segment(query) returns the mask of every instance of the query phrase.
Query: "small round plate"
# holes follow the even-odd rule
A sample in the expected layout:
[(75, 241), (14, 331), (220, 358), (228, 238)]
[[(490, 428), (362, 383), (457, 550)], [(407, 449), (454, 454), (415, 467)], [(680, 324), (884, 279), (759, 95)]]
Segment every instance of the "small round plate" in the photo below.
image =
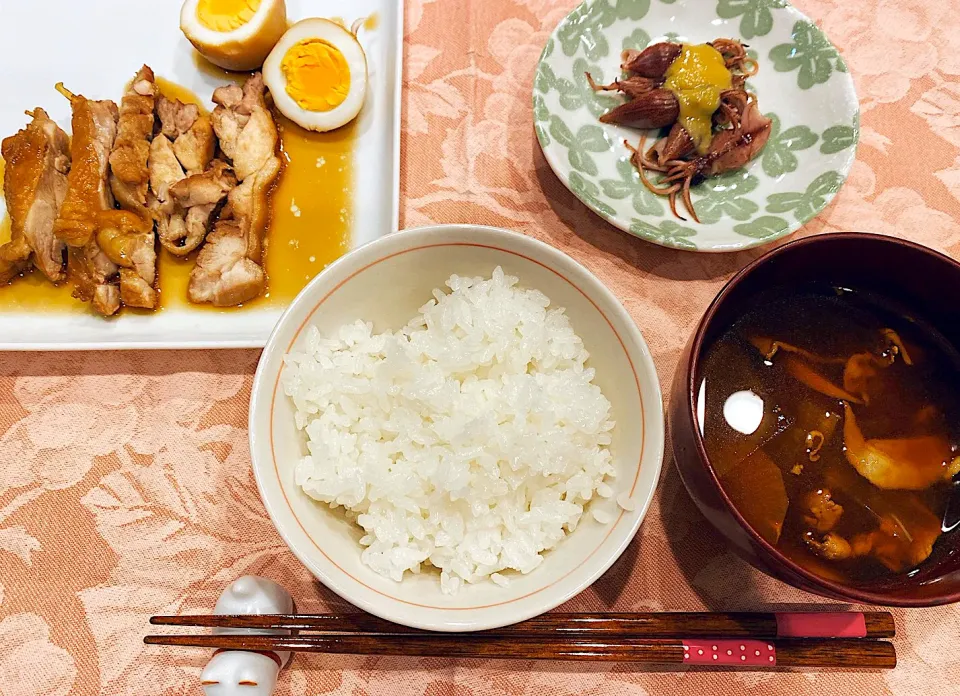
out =
[[(818, 214), (832, 199), (844, 181), (853, 162), (859, 134), (859, 109), (852, 79), (839, 52), (813, 22), (782, 0), (586, 0), (563, 20), (548, 39), (536, 71), (533, 94), (535, 129), (546, 159), (561, 181), (585, 204), (616, 227), (659, 245), (705, 252), (724, 252), (754, 247), (788, 235)], [(647, 191), (631, 163), (624, 139), (636, 146), (643, 131), (599, 123), (598, 117), (622, 101), (621, 97), (593, 93), (584, 77), (587, 71), (599, 82), (608, 82), (619, 75), (620, 52), (665, 40), (700, 44), (720, 37), (741, 39), (761, 66), (759, 74), (748, 81), (748, 89), (757, 95), (761, 111), (773, 119), (773, 130), (764, 150), (745, 168), (703, 181), (692, 189), (693, 203), (702, 223), (674, 218), (666, 200)]]

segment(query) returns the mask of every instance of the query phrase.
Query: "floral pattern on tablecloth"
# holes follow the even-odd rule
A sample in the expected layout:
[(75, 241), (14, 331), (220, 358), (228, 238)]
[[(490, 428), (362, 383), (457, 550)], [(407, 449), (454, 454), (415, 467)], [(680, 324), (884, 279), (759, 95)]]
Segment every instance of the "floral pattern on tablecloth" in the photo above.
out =
[[(0, 692), (3, 696), (200, 693), (198, 676), (207, 653), (146, 648), (141, 642), (150, 614), (208, 611), (227, 582), (244, 573), (262, 573), (290, 588), (301, 611), (344, 610), (343, 602), (319, 585), (288, 551), (268, 521), (250, 471), (245, 416), (257, 355), (256, 351), (98, 354), (0, 354)], [(762, 251), (710, 257), (659, 248), (613, 229), (588, 211), (553, 176), (536, 145), (531, 100), (534, 67), (548, 34), (575, 5), (575, 0), (407, 0), (402, 188), (403, 227), (444, 222), (474, 222), (515, 228), (564, 249), (598, 275), (621, 299), (647, 337), (666, 391), (684, 341), (723, 281)], [(855, 229), (909, 237), (960, 258), (960, 18), (950, 3), (927, 0), (797, 0), (839, 47), (862, 98), (858, 160), (835, 201), (799, 234)], [(960, 660), (955, 649), (960, 607), (897, 611), (900, 667), (889, 673), (737, 673), (653, 672), (626, 665), (563, 664), (298, 656), (282, 676), (278, 693), (388, 696), (756, 694), (802, 696), (834, 693), (939, 696), (960, 691)], [(567, 610), (757, 609), (823, 601), (770, 579), (732, 556), (690, 503), (669, 460), (656, 500), (635, 542), (603, 579), (563, 608)], [(771, 0), (729, 0), (725, 4), (758, 14)]]

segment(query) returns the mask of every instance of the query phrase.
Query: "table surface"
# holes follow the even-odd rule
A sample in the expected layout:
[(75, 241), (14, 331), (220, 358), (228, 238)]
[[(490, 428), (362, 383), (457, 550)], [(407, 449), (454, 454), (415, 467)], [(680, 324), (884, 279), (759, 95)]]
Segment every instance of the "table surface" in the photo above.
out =
[[(0, 363), (0, 695), (199, 693), (199, 674), (208, 653), (147, 648), (140, 643), (149, 614), (209, 612), (223, 586), (246, 572), (271, 577), (291, 590), (302, 612), (347, 608), (308, 574), (279, 539), (259, 500), (249, 463), (245, 416), (257, 351), (96, 354), (2, 354)], [(686, 336), (723, 282), (761, 251), (711, 257), (663, 249), (632, 238), (595, 217), (558, 183), (545, 163), (533, 133), (530, 97), (534, 67), (547, 36), (577, 0), (407, 0), (402, 183), (402, 227), (467, 221), (516, 229), (554, 245), (583, 263), (620, 297), (651, 345), (665, 396)], [(854, 76), (863, 112), (858, 158), (836, 201), (800, 235), (851, 229), (906, 236), (960, 258), (960, 15), (938, 0), (797, 0), (839, 47)], [(281, 676), (278, 694), (426, 695), (533, 694), (803, 694), (847, 693), (939, 696), (960, 691), (960, 659), (956, 649), (960, 606), (896, 612), (900, 666), (889, 673), (741, 673), (647, 672), (630, 666), (299, 656)], [(732, 555), (690, 502), (668, 457), (656, 500), (636, 539), (609, 573), (562, 609), (628, 611), (762, 609), (829, 603), (769, 579)]]

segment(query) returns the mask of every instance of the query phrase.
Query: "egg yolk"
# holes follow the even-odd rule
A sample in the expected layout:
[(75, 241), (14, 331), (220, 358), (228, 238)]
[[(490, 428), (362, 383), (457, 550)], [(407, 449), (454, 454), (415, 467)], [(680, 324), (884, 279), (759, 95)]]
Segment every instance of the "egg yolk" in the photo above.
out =
[(284, 56), (281, 65), (286, 84), (286, 92), (302, 108), (308, 111), (321, 112), (329, 111), (340, 105), (346, 98), (350, 89), (351, 79), (349, 66), (346, 59), (339, 49), (328, 42), (317, 38), (303, 39), (291, 47)]
[(228, 32), (239, 28), (251, 20), (261, 5), (261, 0), (199, 0), (197, 7), (197, 19), (205, 28), (219, 32)]
[(721, 93), (730, 88), (732, 80), (730, 71), (726, 68), (723, 56), (714, 48), (707, 44), (694, 45), (683, 45), (680, 56), (668, 67), (664, 87), (676, 96), (680, 106), (679, 121), (691, 136), (699, 154), (704, 154), (708, 151), (712, 138), (712, 116), (719, 106)]

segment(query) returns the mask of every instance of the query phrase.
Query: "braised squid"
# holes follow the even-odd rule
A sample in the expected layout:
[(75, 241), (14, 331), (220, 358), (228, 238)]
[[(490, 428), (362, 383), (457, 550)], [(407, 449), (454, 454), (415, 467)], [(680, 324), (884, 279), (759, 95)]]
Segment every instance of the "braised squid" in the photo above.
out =
[[(756, 96), (746, 90), (746, 78), (757, 73), (758, 64), (747, 55), (745, 44), (732, 39), (718, 39), (709, 43), (696, 45), (662, 42), (651, 45), (642, 51), (628, 50), (621, 55), (621, 67), (627, 77), (599, 86), (588, 73), (586, 77), (594, 91), (617, 91), (629, 99), (599, 118), (602, 122), (643, 129), (669, 128), (669, 132), (648, 149), (644, 135), (636, 147), (625, 141), (644, 184), (654, 193), (668, 197), (674, 216), (684, 219), (677, 210), (676, 199), (680, 195), (690, 216), (699, 222), (690, 194), (690, 187), (702, 179), (742, 168), (760, 152), (769, 138), (773, 122), (759, 112)], [(647, 176), (651, 172), (660, 173), (660, 181), (655, 183)]]

